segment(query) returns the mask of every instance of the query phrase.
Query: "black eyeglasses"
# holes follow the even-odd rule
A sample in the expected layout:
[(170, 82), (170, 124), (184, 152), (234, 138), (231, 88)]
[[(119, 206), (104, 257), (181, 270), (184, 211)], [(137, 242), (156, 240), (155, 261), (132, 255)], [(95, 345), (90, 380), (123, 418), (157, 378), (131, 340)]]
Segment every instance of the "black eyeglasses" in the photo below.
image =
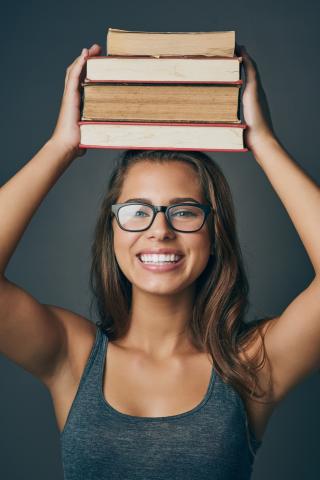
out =
[(213, 208), (209, 205), (198, 204), (194, 203), (186, 203), (176, 204), (169, 206), (159, 206), (143, 203), (121, 203), (117, 204), (113, 204), (111, 208), (114, 215), (120, 228), (126, 231), (137, 232), (147, 230), (152, 224), (158, 212), (164, 212), (168, 223), (171, 228), (176, 231), (187, 233), (195, 232), (201, 229), (210, 212), (214, 212)]

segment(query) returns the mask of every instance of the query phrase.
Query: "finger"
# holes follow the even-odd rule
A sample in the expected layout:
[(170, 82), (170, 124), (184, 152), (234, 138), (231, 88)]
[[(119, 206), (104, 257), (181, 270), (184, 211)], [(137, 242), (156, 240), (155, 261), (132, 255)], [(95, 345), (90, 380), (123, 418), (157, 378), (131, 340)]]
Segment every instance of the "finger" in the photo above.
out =
[(102, 48), (101, 47), (101, 46), (97, 44), (94, 44), (90, 47), (89, 52), (90, 57), (91, 55), (95, 55), (101, 53)]
[(68, 68), (70, 72), (72, 70), (75, 65), (76, 65), (86, 57), (89, 53), (88, 54), (89, 50), (87, 48), (83, 48), (80, 55), (77, 57), (75, 59)]
[(241, 52), (240, 52), (242, 45), (235, 43), (235, 52), (236, 56), (241, 56)]
[(89, 49), (85, 48), (82, 49), (80, 56), (75, 59), (74, 61), (68, 68), (65, 80), (65, 87), (71, 77), (75, 80), (78, 81), (81, 72), (88, 57), (90, 56), (94, 56), (100, 54), (102, 49), (100, 48), (102, 47), (97, 44), (93, 44)]
[(252, 66), (255, 69), (252, 57), (249, 55), (247, 51), (245, 46), (243, 44), (240, 48), (240, 52), (242, 57), (243, 57), (245, 64), (246, 62), (248, 66)]
[(66, 72), (65, 81), (65, 89), (68, 82), (70, 75), (71, 71), (73, 70), (75, 65), (81, 61), (83, 61), (83, 57), (87, 54), (88, 54), (88, 49), (86, 49), (84, 48), (81, 53), (80, 56), (75, 59), (68, 67)]
[(257, 70), (255, 64), (253, 60), (248, 53), (244, 45), (240, 45), (242, 46), (239, 46), (239, 53), (242, 58), (244, 64), (247, 84), (253, 82), (255, 82), (257, 74)]
[(84, 48), (81, 53), (80, 56), (76, 58), (76, 59), (70, 67), (66, 76), (65, 87), (66, 88), (74, 90), (78, 88), (79, 81), (80, 75), (82, 71), (83, 70), (87, 59), (89, 55), (89, 50), (86, 48)]

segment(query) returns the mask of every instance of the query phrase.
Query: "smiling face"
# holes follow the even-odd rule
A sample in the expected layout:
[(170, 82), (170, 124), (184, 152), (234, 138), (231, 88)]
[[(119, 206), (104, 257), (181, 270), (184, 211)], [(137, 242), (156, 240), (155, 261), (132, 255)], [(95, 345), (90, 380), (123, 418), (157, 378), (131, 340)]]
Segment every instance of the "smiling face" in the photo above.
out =
[[(199, 231), (188, 233), (174, 231), (168, 224), (164, 213), (160, 212), (156, 216), (150, 228), (140, 232), (130, 232), (122, 230), (117, 223), (116, 218), (112, 220), (114, 235), (114, 248), (117, 261), (122, 272), (131, 283), (133, 290), (138, 289), (142, 291), (159, 295), (170, 295), (179, 293), (193, 288), (195, 282), (207, 265), (210, 253), (210, 239), (207, 221)], [(125, 203), (128, 199), (137, 198), (149, 199), (148, 203), (155, 205), (169, 205), (172, 200), (178, 197), (189, 197), (202, 204), (208, 203), (204, 199), (197, 173), (192, 167), (184, 162), (174, 161), (167, 162), (162, 164), (145, 160), (135, 164), (130, 168), (124, 181), (121, 193), (116, 203)], [(137, 255), (143, 251), (160, 249), (175, 250), (182, 254), (182, 258), (177, 264), (162, 268), (157, 266), (144, 265)]]

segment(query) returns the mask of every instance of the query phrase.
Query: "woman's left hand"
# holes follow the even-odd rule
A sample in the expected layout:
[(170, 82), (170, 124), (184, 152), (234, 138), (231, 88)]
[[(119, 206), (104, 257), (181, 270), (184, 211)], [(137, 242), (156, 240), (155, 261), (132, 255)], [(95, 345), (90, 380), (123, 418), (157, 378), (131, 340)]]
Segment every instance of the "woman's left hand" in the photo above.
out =
[(242, 100), (244, 121), (247, 126), (245, 130), (245, 145), (250, 150), (254, 150), (254, 147), (260, 142), (271, 137), (275, 137), (272, 124), (271, 117), (265, 93), (262, 87), (258, 70), (254, 61), (247, 52), (244, 46), (236, 46), (236, 54), (242, 57), (245, 71), (245, 87), (242, 96)]

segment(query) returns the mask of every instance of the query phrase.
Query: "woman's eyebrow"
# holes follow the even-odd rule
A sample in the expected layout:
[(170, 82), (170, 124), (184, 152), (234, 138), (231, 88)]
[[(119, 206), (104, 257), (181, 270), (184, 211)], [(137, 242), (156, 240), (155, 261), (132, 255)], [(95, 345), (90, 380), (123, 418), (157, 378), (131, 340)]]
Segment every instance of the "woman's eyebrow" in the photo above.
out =
[[(173, 204), (181, 202), (192, 201), (190, 202), (201, 203), (198, 201), (191, 197), (176, 197), (169, 200), (169, 204)], [(152, 204), (152, 202), (150, 199), (144, 198), (131, 198), (122, 203), (135, 202), (140, 202), (145, 203)]]

